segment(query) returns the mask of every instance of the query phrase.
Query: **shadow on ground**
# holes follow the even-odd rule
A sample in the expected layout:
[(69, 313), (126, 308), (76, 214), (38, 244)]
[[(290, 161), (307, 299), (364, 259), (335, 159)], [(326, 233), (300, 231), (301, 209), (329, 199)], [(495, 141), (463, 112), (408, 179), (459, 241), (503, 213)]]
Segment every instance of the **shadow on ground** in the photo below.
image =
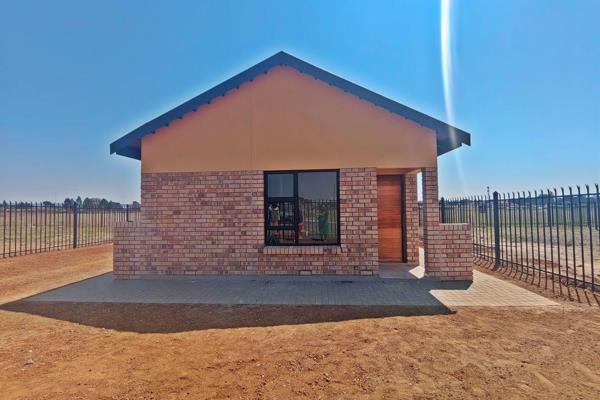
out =
[(17, 301), (0, 306), (2, 310), (32, 314), (94, 327), (141, 333), (169, 333), (199, 330), (256, 327), (347, 321), (357, 319), (405, 316), (451, 314), (454, 312), (442, 305), (421, 307), (395, 306), (325, 306), (291, 305), (218, 305), (196, 304), (151, 304), (129, 303), (92, 303)]

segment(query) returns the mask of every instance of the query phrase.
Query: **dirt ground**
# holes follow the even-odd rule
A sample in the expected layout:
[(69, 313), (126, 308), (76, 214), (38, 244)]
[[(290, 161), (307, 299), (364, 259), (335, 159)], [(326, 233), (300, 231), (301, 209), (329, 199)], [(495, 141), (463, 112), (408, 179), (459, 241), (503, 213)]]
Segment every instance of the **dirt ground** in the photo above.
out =
[(542, 309), (457, 309), (455, 314), (413, 317), (398, 317), (393, 307), (348, 307), (236, 306), (36, 303), (10, 302), (28, 295), (110, 270), (111, 248), (107, 246), (28, 256), (0, 261), (0, 326), (0, 399), (212, 399), (229, 398), (258, 399), (317, 398), (451, 399), (474, 398), (498, 399), (515, 398), (543, 399), (564, 398), (596, 398), (600, 389), (600, 311), (596, 308), (565, 305)]
[(68, 250), (64, 250), (10, 258), (0, 259), (0, 304), (30, 296), (43, 291), (111, 271), (112, 267), (112, 245), (105, 245)]

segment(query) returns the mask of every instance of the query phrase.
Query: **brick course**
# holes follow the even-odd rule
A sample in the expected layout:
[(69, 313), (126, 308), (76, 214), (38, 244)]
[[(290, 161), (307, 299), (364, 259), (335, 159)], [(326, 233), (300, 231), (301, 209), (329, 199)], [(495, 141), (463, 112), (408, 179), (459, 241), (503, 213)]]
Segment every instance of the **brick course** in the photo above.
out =
[(378, 273), (377, 206), (376, 172), (374, 168), (340, 169), (340, 202), (341, 246), (271, 247), (264, 245), (264, 214), (263, 171), (253, 171), (172, 173), (151, 173), (142, 175), (142, 221), (136, 224), (118, 224), (114, 230), (114, 272), (117, 277), (123, 279), (152, 275), (254, 274), (351, 274), (372, 275)]

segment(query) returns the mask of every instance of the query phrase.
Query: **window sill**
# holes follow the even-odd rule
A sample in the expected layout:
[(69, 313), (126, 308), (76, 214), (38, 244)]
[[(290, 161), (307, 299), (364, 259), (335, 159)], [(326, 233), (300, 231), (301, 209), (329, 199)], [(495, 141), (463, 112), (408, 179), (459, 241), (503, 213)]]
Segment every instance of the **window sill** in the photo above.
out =
[(265, 246), (263, 249), (263, 254), (276, 255), (334, 255), (341, 254), (342, 250), (340, 245), (316, 245), (314, 246)]

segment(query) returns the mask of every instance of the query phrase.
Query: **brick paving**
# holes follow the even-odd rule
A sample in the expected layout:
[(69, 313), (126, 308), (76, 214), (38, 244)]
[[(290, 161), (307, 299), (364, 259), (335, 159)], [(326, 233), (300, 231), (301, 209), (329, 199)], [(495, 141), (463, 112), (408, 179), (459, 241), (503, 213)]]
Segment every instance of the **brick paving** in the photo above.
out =
[(473, 283), (441, 281), (435, 279), (417, 278), (422, 275), (421, 267), (413, 267), (411, 271), (412, 279), (395, 278), (344, 276), (207, 276), (190, 278), (117, 280), (109, 273), (59, 288), (25, 299), (31, 301), (134, 303), (217, 304), (234, 305), (239, 304), (302, 305), (401, 306), (413, 311), (440, 312), (454, 307), (551, 306), (557, 303), (505, 281), (475, 270)]

